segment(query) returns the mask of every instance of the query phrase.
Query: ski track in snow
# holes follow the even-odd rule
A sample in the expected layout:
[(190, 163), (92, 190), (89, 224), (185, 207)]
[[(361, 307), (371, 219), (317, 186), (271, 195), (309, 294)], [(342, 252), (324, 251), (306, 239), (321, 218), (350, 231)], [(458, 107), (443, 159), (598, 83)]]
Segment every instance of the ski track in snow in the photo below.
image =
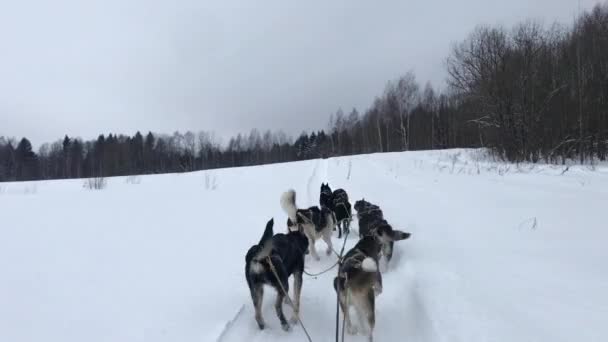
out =
[[(384, 284), (385, 292), (377, 300), (377, 306), (383, 305), (382, 312), (377, 312), (377, 329), (391, 329), (384, 325), (385, 321), (392, 316), (399, 315), (406, 318), (406, 328), (412, 341), (441, 341), (436, 327), (436, 323), (431, 320), (428, 310), (425, 306), (428, 300), (423, 297), (424, 292), (415, 281), (416, 274), (411, 266), (406, 269), (408, 288), (402, 293), (398, 291), (386, 291), (386, 289), (394, 286), (390, 277), (385, 276)], [(308, 317), (318, 318), (319, 316), (302, 313), (301, 318), (309, 331), (312, 335), (313, 341), (334, 341), (335, 327), (335, 293), (331, 284), (338, 270), (333, 270), (314, 278), (304, 275), (304, 284), (302, 298), (302, 307), (312, 304), (307, 294), (314, 293), (318, 298), (322, 294), (323, 299), (317, 298), (316, 303), (322, 302), (326, 309), (323, 315), (323, 329), (310, 329)], [(238, 341), (243, 339), (242, 331), (245, 330), (255, 336), (251, 341), (265, 341), (275, 336), (281, 340), (296, 341), (305, 339), (304, 333), (299, 325), (293, 325), (290, 333), (285, 334), (281, 331), (266, 331), (258, 332), (257, 327), (252, 319), (254, 308), (248, 307), (245, 315), (241, 315), (239, 323), (231, 326), (230, 330), (225, 335), (221, 342)], [(336, 177), (329, 178), (329, 160), (316, 160), (313, 169), (307, 183), (308, 202), (313, 203), (314, 194), (319, 192), (321, 182), (328, 182), (335, 188), (347, 188), (354, 193), (358, 193), (357, 189), (351, 186), (346, 186), (347, 174), (340, 174)], [(266, 292), (264, 316), (268, 326), (269, 319), (274, 330), (279, 329), (277, 319), (272, 306), (274, 293), (273, 289)], [(307, 271), (315, 273), (320, 270), (324, 270), (335, 262), (332, 256), (329, 262), (327, 256), (321, 260), (322, 266), (315, 265), (316, 261), (307, 258)], [(356, 218), (353, 222), (354, 231), (352, 229), (347, 243), (345, 253), (357, 242)], [(347, 341), (368, 341), (363, 335), (352, 336), (348, 335)], [(334, 236), (333, 241), (335, 250), (343, 245), (343, 240), (338, 239)], [(291, 309), (288, 305), (284, 305), (286, 316)], [(398, 254), (392, 261), (397, 262)], [(340, 166), (339, 162), (335, 160), (336, 166)], [(404, 306), (398, 304), (406, 302)], [(319, 330), (324, 333), (319, 335)]]
[(313, 170), (308, 180), (307, 185), (307, 203), (309, 203), (307, 206), (319, 205), (318, 201), (320, 188), (320, 184), (327, 181), (328, 167), (328, 163), (327, 159), (319, 159), (315, 161)]
[[(603, 271), (608, 257), (604, 212), (608, 191), (608, 167), (600, 164), (594, 173), (583, 167), (573, 167), (566, 173), (554, 166), (537, 166), (529, 172), (504, 172), (508, 167), (471, 158), (466, 149), (366, 155), (212, 171), (218, 187), (205, 188), (204, 172), (168, 175), (141, 176), (141, 184), (128, 184), (123, 177), (111, 178), (105, 191), (83, 190), (81, 180), (30, 182), (1, 184), (0, 269), (0, 341), (132, 342), (217, 341), (305, 341), (305, 335), (297, 323), (289, 332), (282, 331), (273, 307), (275, 294), (272, 288), (265, 288), (263, 313), (267, 328), (259, 331), (243, 272), (245, 251), (260, 238), (266, 220), (275, 217), (275, 232), (284, 232), (286, 217), (278, 204), (281, 192), (293, 187), (298, 193), (297, 203), (300, 208), (318, 204), (320, 183), (329, 182), (333, 189), (344, 188), (353, 203), (362, 197), (381, 206), (392, 227), (412, 232), (412, 239), (397, 243), (394, 257), (383, 276), (384, 288), (376, 303), (375, 341), (507, 341), (608, 341), (608, 274)], [(335, 269), (315, 278), (304, 276), (300, 315), (314, 341), (334, 341), (336, 299), (332, 284)], [(306, 270), (315, 274), (336, 262), (336, 255), (324, 255), (325, 242), (317, 241), (321, 261), (306, 259)], [(346, 247), (347, 251), (357, 242), (357, 223), (355, 219)], [(535, 230), (521, 224), (532, 218), (538, 221)], [(345, 336), (348, 342), (367, 341), (364, 336)], [(335, 233), (333, 241), (336, 250), (343, 245)], [(292, 308), (284, 304), (285, 315), (290, 318)]]
[[(282, 340), (298, 340), (305, 339), (304, 333), (299, 324), (291, 324), (291, 332), (275, 331), (280, 329), (273, 306), (275, 294), (275, 290), (266, 286), (264, 296), (264, 308), (263, 313), (267, 326), (266, 330), (260, 332), (255, 322), (250, 319), (255, 314), (251, 303), (245, 310), (245, 314), (238, 317), (222, 335), (221, 342), (242, 341), (243, 337), (242, 331), (246, 329), (252, 336), (248, 338), (252, 341), (265, 341), (275, 335)], [(320, 299), (307, 298), (306, 292), (314, 292), (310, 289), (313, 285), (321, 292), (329, 292), (330, 296), (324, 295), (324, 304), (331, 303), (331, 294), (334, 294), (333, 304), (335, 301), (335, 293), (332, 285), (328, 288), (327, 283), (333, 284), (333, 279), (337, 271), (332, 270), (322, 275), (313, 278), (304, 274), (304, 283), (301, 298), (301, 319), (313, 337), (313, 341), (325, 341), (324, 337), (333, 336), (333, 332), (326, 336), (316, 335), (310, 327), (304, 312), (306, 303), (318, 303)], [(311, 172), (306, 183), (307, 204), (298, 203), (301, 208), (319, 204), (314, 201), (318, 199), (317, 194), (320, 190), (320, 184), (327, 181), (328, 173), (328, 160), (319, 159), (315, 161)], [(306, 269), (309, 273), (316, 273), (326, 269), (335, 263), (336, 259), (334, 255), (327, 256), (322, 252), (325, 248), (324, 241), (318, 240), (317, 245), (321, 259), (319, 263), (307, 256)], [(334, 326), (331, 319), (336, 311), (323, 311), (324, 321), (324, 331)], [(289, 319), (292, 312), (290, 305), (284, 305), (285, 316)], [(342, 245), (342, 241), (334, 237), (333, 242), (335, 248)], [(294, 284), (290, 277), (290, 285)], [(293, 294), (290, 287), (290, 297)], [(321, 287), (317, 282), (322, 282)]]
[(236, 320), (241, 316), (245, 308), (245, 305), (243, 304), (233, 317), (226, 324), (223, 328), (219, 335), (216, 339), (217, 342), (222, 342), (224, 341), (224, 337), (231, 328)]

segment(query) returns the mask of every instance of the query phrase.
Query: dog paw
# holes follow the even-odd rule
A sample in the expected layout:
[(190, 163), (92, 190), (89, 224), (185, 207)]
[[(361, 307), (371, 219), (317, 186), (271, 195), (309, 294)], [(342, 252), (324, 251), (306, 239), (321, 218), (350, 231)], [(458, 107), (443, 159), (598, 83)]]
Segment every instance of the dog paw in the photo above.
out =
[(265, 328), (265, 323), (263, 322), (257, 322), (258, 326), (260, 330), (264, 330)]
[(351, 325), (347, 326), (347, 332), (351, 335), (356, 335), (358, 333), (358, 329), (354, 326)]
[(290, 321), (288, 321), (292, 324), (294, 324), (298, 323), (298, 317), (297, 315), (293, 315), (290, 319)]
[(321, 261), (320, 256), (316, 255), (313, 257), (316, 261), (320, 261), (320, 259)]
[(331, 255), (332, 251), (332, 249), (328, 249), (327, 248), (326, 253), (327, 256)]
[(288, 331), (290, 330), (290, 325), (286, 322), (285, 322), (280, 325), (282, 325), (282, 329), (287, 332)]

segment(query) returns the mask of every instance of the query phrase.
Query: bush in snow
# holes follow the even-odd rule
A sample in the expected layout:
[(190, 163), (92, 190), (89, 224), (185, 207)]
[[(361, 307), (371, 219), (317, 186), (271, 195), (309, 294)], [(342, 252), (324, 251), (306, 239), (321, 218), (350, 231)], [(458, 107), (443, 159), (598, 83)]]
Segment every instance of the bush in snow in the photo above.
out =
[(125, 180), (126, 183), (129, 184), (140, 184), (141, 182), (141, 178), (139, 176), (131, 175), (133, 176), (128, 176)]
[(37, 188), (36, 184), (32, 184), (27, 186), (23, 189), (23, 194), (27, 194), (25, 195), (32, 194), (36, 194), (37, 192)]
[(89, 178), (84, 181), (83, 187), (90, 190), (101, 190), (105, 188), (106, 186), (106, 181), (104, 177), (92, 177), (94, 178)]
[(217, 183), (217, 179), (215, 175), (210, 175), (209, 173), (205, 173), (205, 189), (208, 190), (216, 190), (218, 185)]

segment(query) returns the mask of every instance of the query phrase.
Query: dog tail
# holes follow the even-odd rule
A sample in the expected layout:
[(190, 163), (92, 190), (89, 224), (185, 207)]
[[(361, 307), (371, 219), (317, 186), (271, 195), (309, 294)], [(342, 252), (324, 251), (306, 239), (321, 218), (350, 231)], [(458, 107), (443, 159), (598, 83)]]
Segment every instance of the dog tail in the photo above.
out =
[(363, 271), (372, 273), (373, 272), (377, 272), (378, 268), (376, 261), (372, 258), (370, 257), (366, 257), (361, 263), (361, 268)]
[(251, 272), (256, 273), (260, 273), (264, 272), (264, 267), (262, 262), (265, 258), (269, 256), (272, 250), (272, 238), (274, 234), (273, 231), (274, 220), (270, 219), (267, 223), (266, 227), (262, 236), (258, 244), (258, 250), (252, 259), (251, 268)]
[(296, 198), (296, 194), (295, 190), (291, 189), (283, 193), (281, 197), (280, 202), (282, 208), (286, 213), (292, 222), (292, 223), (297, 224), (297, 213)]

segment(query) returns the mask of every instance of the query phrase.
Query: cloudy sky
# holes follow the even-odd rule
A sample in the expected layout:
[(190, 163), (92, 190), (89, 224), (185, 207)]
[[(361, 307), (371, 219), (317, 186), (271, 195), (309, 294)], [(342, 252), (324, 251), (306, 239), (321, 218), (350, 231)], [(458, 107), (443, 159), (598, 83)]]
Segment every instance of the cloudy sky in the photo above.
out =
[[(176, 130), (211, 130), (223, 137), (253, 128), (281, 129), (291, 134), (324, 127), (330, 114), (339, 107), (365, 109), (382, 90), (386, 81), (413, 69), (419, 81), (442, 85), (446, 75), (444, 62), (452, 43), (462, 39), (478, 24), (501, 24), (507, 26), (526, 18), (542, 19), (546, 24), (555, 21), (570, 23), (578, 10), (579, 0), (526, 0), (360, 1), (346, 0), (316, 1), (136, 0), (0, 0), (0, 136), (29, 137), (35, 145), (57, 139), (65, 134), (87, 138), (110, 132), (131, 134), (138, 130), (170, 133)], [(581, 9), (590, 8), (597, 0), (580, 0)]]

